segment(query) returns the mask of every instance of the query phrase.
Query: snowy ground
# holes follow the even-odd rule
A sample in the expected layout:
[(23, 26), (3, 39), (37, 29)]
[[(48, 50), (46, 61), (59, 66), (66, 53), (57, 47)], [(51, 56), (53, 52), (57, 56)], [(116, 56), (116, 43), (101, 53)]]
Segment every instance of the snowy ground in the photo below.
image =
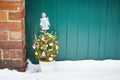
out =
[(44, 73), (39, 72), (39, 65), (35, 65), (31, 64), (31, 63), (28, 59), (28, 64), (29, 62), (26, 72), (18, 72), (14, 70), (2, 69), (0, 69), (0, 80), (120, 80), (120, 60), (106, 60), (102, 61), (88, 60), (72, 61), (59, 61), (55, 62), (55, 67), (54, 72)]

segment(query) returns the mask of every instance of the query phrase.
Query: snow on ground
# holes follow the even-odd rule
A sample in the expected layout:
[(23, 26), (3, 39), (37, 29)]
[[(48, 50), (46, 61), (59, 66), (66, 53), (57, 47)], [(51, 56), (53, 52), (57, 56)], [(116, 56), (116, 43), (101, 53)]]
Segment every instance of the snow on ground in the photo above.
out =
[(56, 61), (55, 63), (54, 72), (45, 73), (41, 73), (39, 69), (39, 65), (30, 64), (32, 63), (28, 60), (27, 59), (28, 63), (28, 66), (26, 72), (19, 72), (15, 70), (1, 69), (0, 70), (0, 80), (120, 80), (120, 60), (106, 60), (102, 61), (88, 60), (72, 61)]

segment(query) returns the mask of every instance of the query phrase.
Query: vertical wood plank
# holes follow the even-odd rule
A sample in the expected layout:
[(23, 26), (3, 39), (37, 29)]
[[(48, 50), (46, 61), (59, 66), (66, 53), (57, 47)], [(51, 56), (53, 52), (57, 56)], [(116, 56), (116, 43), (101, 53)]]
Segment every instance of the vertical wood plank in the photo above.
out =
[(90, 14), (89, 16), (90, 10), (90, 0), (80, 0), (79, 5), (79, 22), (78, 31), (79, 29), (78, 34), (78, 59), (87, 59), (88, 51), (88, 30), (89, 26)]
[[(118, 41), (118, 34), (119, 36), (118, 32), (119, 34), (118, 30), (120, 30), (118, 27), (119, 22), (120, 22), (119, 20), (120, 16), (119, 18), (120, 12), (119, 14), (120, 9), (119, 4), (120, 6), (120, 0), (115, 0), (113, 4), (113, 14), (112, 12), (113, 16), (113, 20), (112, 18), (113, 21), (111, 21), (115, 23), (113, 23), (114, 27), (112, 25), (113, 34), (114, 38), (113, 36), (114, 40), (113, 39), (114, 44), (114, 49), (115, 47), (113, 54), (112, 52), (113, 59), (117, 59), (118, 56), (117, 55), (118, 51), (117, 53), (118, 45), (117, 47)], [(120, 42), (120, 41), (119, 40), (119, 42)]]
[(99, 36), (100, 34), (100, 39), (99, 52), (99, 59), (104, 59), (105, 55), (104, 57), (105, 51), (105, 46), (106, 42), (105, 44), (105, 39), (106, 35), (105, 37), (106, 33), (106, 27), (107, 13), (107, 0), (101, 0), (101, 8), (100, 12), (101, 10), (100, 20), (101, 24), (100, 25), (100, 32)]
[[(26, 19), (25, 23), (26, 27), (25, 25), (26, 29), (26, 47), (27, 51), (26, 49), (27, 57), (28, 58), (33, 62), (31, 63), (38, 63), (38, 62), (34, 55), (34, 49), (33, 51), (32, 46), (34, 39), (33, 41), (34, 37), (34, 28), (35, 30), (34, 25), (34, 19), (33, 21), (34, 17), (34, 1), (32, 0), (28, 0), (30, 1), (26, 1), (25, 5), (26, 9), (26, 15), (28, 16), (25, 16), (25, 21)], [(31, 5), (31, 7), (28, 6)]]
[(57, 60), (65, 60), (66, 58), (66, 54), (67, 40), (67, 35), (66, 31), (67, 27), (67, 0), (57, 0), (57, 15), (56, 13), (57, 17), (57, 21), (56, 19), (57, 23), (57, 30), (58, 34), (57, 32), (59, 41), (59, 45), (60, 49), (59, 47), (59, 52), (57, 56)]
[(106, 49), (105, 58), (114, 59), (117, 57), (117, 45), (116, 47), (117, 43), (117, 34), (118, 36), (117, 31), (118, 27), (117, 29), (118, 23), (118, 19), (119, 13), (118, 15), (118, 10), (119, 6), (118, 8), (119, 3), (118, 5), (118, 0), (113, 0), (115, 1), (109, 0), (108, 1), (108, 11), (107, 26), (106, 41)]
[(57, 11), (56, 6), (56, 0), (46, 0), (45, 4), (46, 2), (45, 6), (46, 4), (45, 10), (49, 19), (51, 25), (50, 26), (50, 31), (52, 31), (56, 32), (57, 28), (56, 23), (56, 16), (57, 18), (56, 9)]
[[(37, 34), (37, 37), (40, 33), (40, 29), (41, 30), (39, 23), (40, 25), (40, 20), (43, 7), (42, 4), (43, 6), (43, 0), (39, 1), (39, 0), (36, 1), (38, 2), (34, 1), (33, 2), (34, 7), (33, 12), (33, 18), (34, 16), (33, 21), (34, 27), (33, 25), (34, 30), (33, 28), (34, 31), (34, 34)], [(40, 8), (39, 4), (40, 6), (41, 4), (41, 10)]]
[(100, 1), (96, 0), (91, 0), (91, 6), (90, 4), (91, 9), (90, 7), (91, 10), (90, 15), (90, 20), (89, 35), (89, 51), (88, 58), (93, 59), (98, 59), (99, 51), (98, 53), (99, 49), (99, 35), (100, 21)]
[(76, 0), (72, 1), (74, 0), (69, 0), (68, 3), (68, 15), (67, 16), (69, 17), (67, 18), (68, 20), (67, 36), (67, 59), (71, 59), (72, 60), (76, 59), (77, 55), (77, 46), (75, 45), (79, 44), (77, 42), (77, 33), (78, 29), (77, 31), (78, 27), (78, 1)]
[(117, 43), (118, 41), (117, 48), (117, 59), (120, 59), (120, 0), (118, 0), (118, 15), (119, 13), (118, 18), (118, 30), (117, 28), (118, 32), (117, 30), (118, 34), (118, 39)]

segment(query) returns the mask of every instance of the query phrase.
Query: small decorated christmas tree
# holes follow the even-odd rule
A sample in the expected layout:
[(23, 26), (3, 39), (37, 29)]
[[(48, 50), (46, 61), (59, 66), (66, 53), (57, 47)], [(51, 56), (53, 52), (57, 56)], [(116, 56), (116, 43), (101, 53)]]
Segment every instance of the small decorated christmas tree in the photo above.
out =
[(56, 33), (51, 33), (53, 32), (50, 33), (46, 31), (49, 29), (50, 24), (48, 18), (46, 18), (46, 14), (44, 13), (42, 13), (42, 18), (40, 24), (42, 28), (41, 32), (40, 30), (41, 33), (38, 38), (37, 38), (36, 34), (34, 40), (33, 49), (35, 49), (35, 54), (36, 58), (40, 60), (40, 61), (49, 62), (54, 61), (55, 58), (57, 53), (58, 53), (58, 47), (59, 49), (58, 44), (57, 37)]

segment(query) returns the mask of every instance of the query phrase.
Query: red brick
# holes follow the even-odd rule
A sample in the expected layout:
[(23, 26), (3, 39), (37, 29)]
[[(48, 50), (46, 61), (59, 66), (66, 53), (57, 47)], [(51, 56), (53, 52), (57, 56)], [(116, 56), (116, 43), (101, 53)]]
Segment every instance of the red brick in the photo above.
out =
[(0, 20), (6, 20), (7, 19), (6, 14), (6, 12), (0, 12)]
[(22, 51), (22, 59), (26, 59), (26, 45), (24, 45)]
[[(22, 33), (22, 37), (24, 41), (25, 41), (25, 28), (23, 28)], [(24, 42), (24, 43), (25, 43), (25, 42)]]
[(20, 10), (24, 9), (23, 8), (23, 1), (2, 1), (4, 0), (0, 1), (0, 10), (17, 10), (19, 6)]
[(22, 30), (23, 28), (23, 22), (0, 22), (0, 30)]
[(8, 33), (6, 32), (0, 32), (0, 40), (7, 40), (8, 38)]
[(23, 53), (21, 52), (23, 51), (17, 50), (11, 50), (9, 51), (10, 57), (11, 58), (22, 58)]
[(5, 49), (3, 51), (3, 58), (9, 58), (9, 50)]
[(6, 68), (13, 69), (17, 69), (19, 71), (23, 71), (21, 72), (25, 71), (26, 67), (26, 62), (23, 60), (0, 60), (0, 67), (1, 69)]
[(17, 31), (14, 31), (10, 32), (10, 39), (13, 40), (21, 40), (22, 38), (22, 31), (19, 31), (15, 32)]
[(9, 20), (22, 20), (24, 17), (24, 10), (20, 12), (9, 12)]
[(0, 52), (0, 59), (2, 57), (1, 54), (1, 49)]
[(0, 48), (3, 49), (21, 49), (22, 47), (22, 41), (0, 41)]

